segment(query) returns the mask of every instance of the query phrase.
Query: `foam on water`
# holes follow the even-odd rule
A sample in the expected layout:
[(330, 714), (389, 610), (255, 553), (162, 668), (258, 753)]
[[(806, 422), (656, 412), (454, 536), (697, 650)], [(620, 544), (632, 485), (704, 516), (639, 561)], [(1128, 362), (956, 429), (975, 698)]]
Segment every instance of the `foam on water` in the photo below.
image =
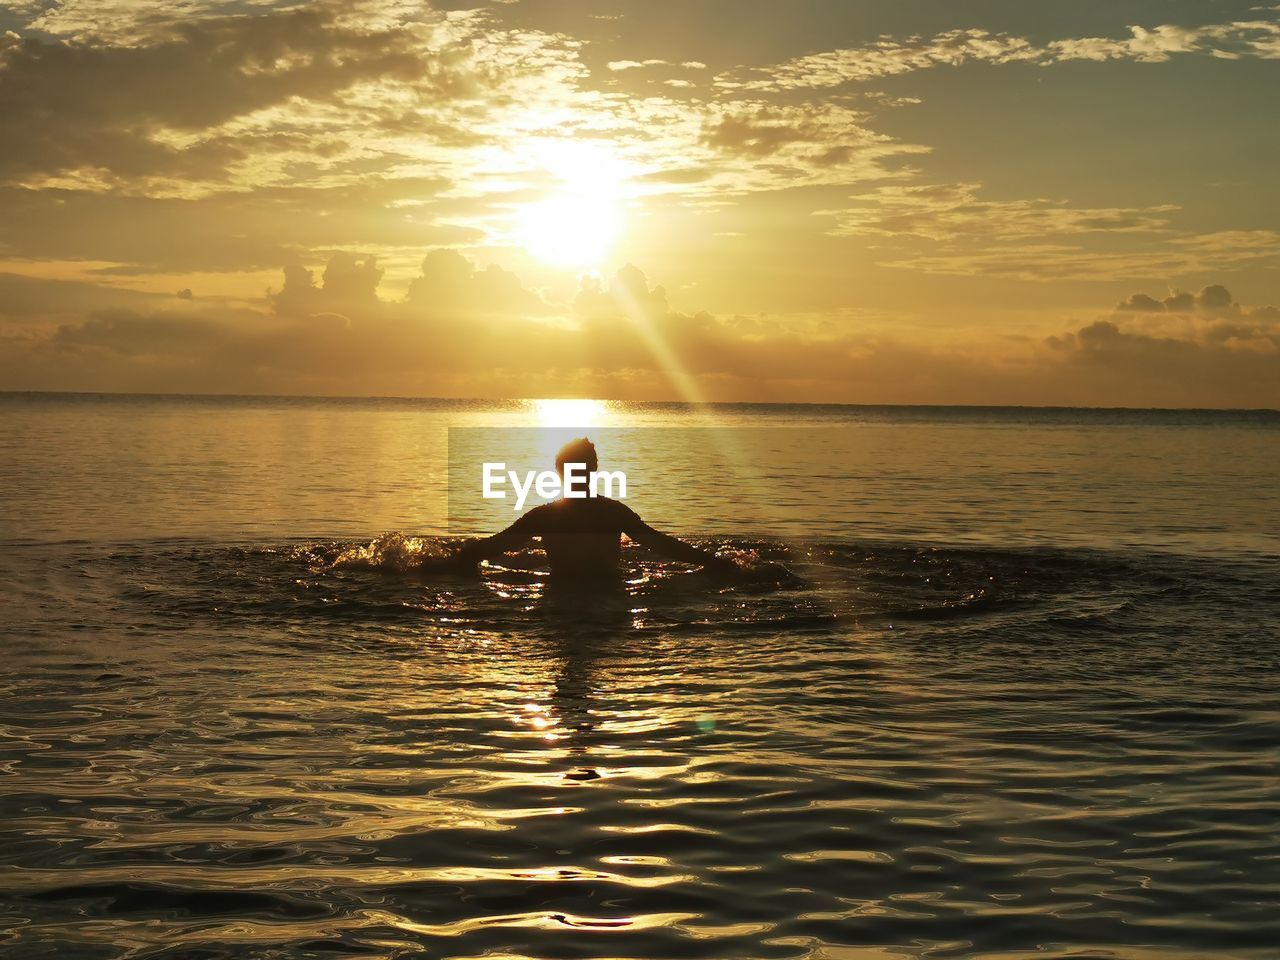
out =
[(447, 556), (448, 551), (441, 541), (392, 531), (366, 543), (341, 543), (307, 544), (292, 548), (292, 556), (306, 561), (316, 572), (331, 569), (361, 569), (408, 573), (420, 570), (425, 563)]

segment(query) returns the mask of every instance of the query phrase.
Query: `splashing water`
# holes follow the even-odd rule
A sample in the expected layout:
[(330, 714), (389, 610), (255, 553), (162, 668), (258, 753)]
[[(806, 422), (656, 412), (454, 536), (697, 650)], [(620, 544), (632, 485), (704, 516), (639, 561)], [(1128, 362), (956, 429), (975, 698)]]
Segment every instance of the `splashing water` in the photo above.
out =
[(316, 571), (349, 569), (354, 570), (378, 570), (411, 573), (420, 569), (428, 562), (445, 558), (449, 554), (448, 543), (437, 538), (431, 539), (393, 531), (381, 535), (368, 543), (346, 544), (339, 543), (302, 545), (291, 550), (291, 556), (306, 563)]

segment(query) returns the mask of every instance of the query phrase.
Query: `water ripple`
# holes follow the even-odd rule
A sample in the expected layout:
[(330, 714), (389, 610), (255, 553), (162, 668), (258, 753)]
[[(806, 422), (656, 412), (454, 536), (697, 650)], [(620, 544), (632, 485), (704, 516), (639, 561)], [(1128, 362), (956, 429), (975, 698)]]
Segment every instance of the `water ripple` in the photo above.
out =
[(733, 588), (633, 557), (628, 593), (594, 605), (555, 597), (519, 557), (472, 583), (419, 578), (415, 562), (440, 547), (433, 540), (230, 547), (193, 543), (14, 547), (30, 575), (15, 602), (0, 710), (0, 951), (19, 957), (587, 956), (888, 958), (893, 957), (1271, 957), (1280, 938), (1280, 723), (1274, 565), (1137, 554), (729, 541), (748, 562), (787, 562), (802, 580)]

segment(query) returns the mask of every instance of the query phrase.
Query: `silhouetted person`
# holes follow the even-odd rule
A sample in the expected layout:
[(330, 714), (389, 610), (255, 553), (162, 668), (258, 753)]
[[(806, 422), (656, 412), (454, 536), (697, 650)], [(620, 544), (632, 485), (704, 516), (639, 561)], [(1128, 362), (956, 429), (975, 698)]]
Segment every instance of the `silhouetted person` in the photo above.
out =
[(533, 508), (500, 533), (464, 545), (453, 561), (471, 569), (481, 561), (519, 548), (534, 537), (540, 537), (549, 562), (553, 580), (562, 582), (617, 581), (619, 574), (622, 534), (670, 559), (701, 566), (717, 574), (739, 573), (738, 564), (653, 529), (625, 504), (606, 496), (585, 496), (591, 475), (599, 469), (595, 447), (586, 437), (566, 444), (556, 456), (556, 468), (562, 478), (562, 490), (569, 490), (565, 464), (583, 465), (586, 477), (574, 471), (584, 497), (567, 497)]

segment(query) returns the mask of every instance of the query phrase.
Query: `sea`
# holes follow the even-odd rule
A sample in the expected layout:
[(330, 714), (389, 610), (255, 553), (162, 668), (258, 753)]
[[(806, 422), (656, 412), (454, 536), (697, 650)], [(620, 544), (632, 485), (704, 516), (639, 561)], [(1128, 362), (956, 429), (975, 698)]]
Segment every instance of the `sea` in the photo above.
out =
[[(689, 958), (1177, 960), (1280, 957), (1280, 412), (1145, 410), (216, 397), (0, 393), (0, 956), (7, 958)], [(480, 457), (543, 470), (564, 437), (590, 436), (605, 467), (626, 469), (628, 504), (655, 527), (737, 560), (745, 576), (720, 579), (627, 545), (620, 590), (553, 589), (535, 542), (465, 578), (431, 566), (462, 538), (492, 532), (519, 515), (512, 502), (480, 495)]]

